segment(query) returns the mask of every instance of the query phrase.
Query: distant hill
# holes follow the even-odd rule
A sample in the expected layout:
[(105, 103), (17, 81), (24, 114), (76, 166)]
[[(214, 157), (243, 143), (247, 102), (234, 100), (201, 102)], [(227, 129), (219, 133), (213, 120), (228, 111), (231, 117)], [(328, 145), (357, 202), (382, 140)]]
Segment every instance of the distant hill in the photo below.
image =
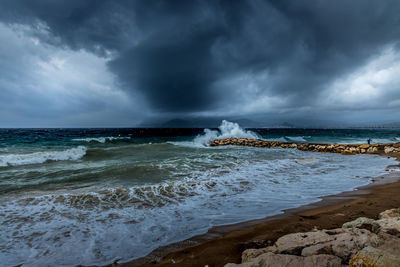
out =
[(220, 120), (210, 119), (184, 119), (176, 118), (167, 121), (163, 123), (161, 123), (159, 127), (164, 128), (215, 128), (219, 126), (221, 122)]
[[(217, 118), (199, 118), (187, 119), (175, 118), (162, 123), (161, 123), (159, 127), (166, 128), (215, 128), (219, 127), (223, 119)], [(238, 123), (240, 127), (247, 128), (254, 128), (263, 127), (263, 124), (249, 119), (233, 119), (227, 118), (228, 121)]]
[(275, 126), (272, 127), (274, 128), (296, 128), (296, 126), (292, 124), (287, 122), (284, 122)]
[[(354, 128), (354, 126), (346, 125), (341, 125), (334, 122), (323, 120), (302, 120), (300, 119), (295, 122), (283, 120), (281, 121), (277, 120), (273, 122), (272, 121), (266, 122), (261, 120), (264, 118), (251, 119), (234, 117), (195, 117), (191, 118), (186, 117), (182, 118), (174, 118), (167, 120), (148, 121), (139, 126), (142, 127), (169, 128), (216, 128), (220, 126), (223, 119), (237, 123), (243, 128)], [(371, 128), (400, 128), (400, 123), (391, 123), (380, 126), (368, 126)]]

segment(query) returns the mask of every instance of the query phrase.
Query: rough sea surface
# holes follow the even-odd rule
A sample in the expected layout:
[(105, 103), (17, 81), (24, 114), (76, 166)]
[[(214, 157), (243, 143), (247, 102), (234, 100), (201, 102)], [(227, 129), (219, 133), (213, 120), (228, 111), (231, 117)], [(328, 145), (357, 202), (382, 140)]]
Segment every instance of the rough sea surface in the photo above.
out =
[(365, 143), (369, 137), (374, 142), (399, 142), (399, 131), (391, 130), (252, 129), (243, 131), (237, 124), (223, 122), (219, 130), (199, 129), (0, 129), (0, 262), (6, 266), (22, 264), (26, 266), (68, 266), (80, 264), (105, 264), (117, 259), (124, 261), (143, 256), (160, 246), (185, 239), (207, 231), (210, 227), (264, 217), (279, 213), (283, 210), (316, 201), (322, 196), (350, 190), (369, 183), (372, 178), (385, 173), (388, 165), (393, 164), (395, 159), (371, 155), (344, 156), (339, 154), (326, 154), (300, 151), (293, 149), (274, 149), (239, 147), (208, 147), (207, 142), (215, 138), (230, 137), (256, 137), (271, 140), (305, 142), (350, 143)]

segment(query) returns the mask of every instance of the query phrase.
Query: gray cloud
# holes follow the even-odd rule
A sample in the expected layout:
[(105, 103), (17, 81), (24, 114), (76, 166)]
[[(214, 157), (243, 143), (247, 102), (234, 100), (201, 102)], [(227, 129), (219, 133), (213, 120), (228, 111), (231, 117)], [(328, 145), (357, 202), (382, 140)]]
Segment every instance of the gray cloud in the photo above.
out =
[[(75, 51), (42, 44), (36, 39), (29, 36), (30, 28), (21, 26), (12, 28), (0, 23), (0, 36), (2, 40), (0, 44), (0, 127), (47, 127), (76, 126), (97, 127), (106, 125), (111, 126), (130, 126), (144, 115), (141, 111), (140, 101), (136, 102), (129, 100), (123, 91), (118, 90), (114, 75), (108, 71), (106, 60), (84, 51)], [(125, 114), (139, 114), (135, 119)]]
[[(185, 115), (205, 112), (222, 114), (221, 109), (230, 114), (243, 114), (260, 113), (264, 104), (267, 113), (275, 110), (293, 112), (297, 109), (305, 110), (309, 108), (324, 109), (315, 104), (316, 99), (323, 98), (331, 92), (334, 84), (341, 79), (346, 79), (349, 73), (355, 72), (379, 56), (390, 47), (397, 53), (400, 39), (400, 2), (395, 0), (375, 1), (356, 0), (352, 1), (287, 1), (283, 0), (223, 1), (111, 1), (105, 0), (93, 1), (75, 0), (71, 1), (29, 0), (11, 1), (3, 0), (0, 12), (0, 20), (6, 23), (33, 25), (37, 29), (33, 34), (42, 41), (52, 45), (77, 51), (82, 49), (103, 57), (112, 57), (108, 62), (109, 70), (115, 74), (121, 87), (133, 97), (138, 94), (143, 95), (150, 111)], [(399, 97), (394, 89), (399, 83), (381, 85), (381, 101), (391, 97)], [(335, 99), (335, 103), (326, 103), (327, 109), (347, 109), (340, 99)], [(364, 108), (380, 108), (375, 103)], [(392, 100), (392, 108), (398, 103)], [(382, 103), (382, 108), (389, 108)]]

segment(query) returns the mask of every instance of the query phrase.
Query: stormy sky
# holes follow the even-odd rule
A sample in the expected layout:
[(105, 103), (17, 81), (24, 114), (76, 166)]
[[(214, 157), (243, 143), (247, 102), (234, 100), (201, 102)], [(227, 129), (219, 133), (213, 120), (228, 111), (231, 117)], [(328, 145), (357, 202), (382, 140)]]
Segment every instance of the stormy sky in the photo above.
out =
[(141, 1), (81, 0), (0, 0), (0, 127), (126, 127), (173, 118), (245, 118), (263, 122), (280, 121), (356, 125), (372, 123), (386, 123), (400, 121), (400, 0), (339, 0), (335, 1), (235, 0), (145, 0)]

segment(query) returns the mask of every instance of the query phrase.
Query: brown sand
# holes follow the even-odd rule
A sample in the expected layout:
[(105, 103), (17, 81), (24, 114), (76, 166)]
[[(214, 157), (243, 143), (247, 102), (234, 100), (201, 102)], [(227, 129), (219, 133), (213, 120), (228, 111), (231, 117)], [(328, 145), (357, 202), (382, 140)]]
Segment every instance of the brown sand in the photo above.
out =
[(246, 249), (264, 247), (274, 243), (278, 238), (289, 233), (309, 231), (314, 228), (327, 229), (340, 227), (345, 222), (353, 220), (359, 217), (366, 217), (377, 219), (380, 212), (388, 209), (400, 207), (400, 173), (392, 173), (384, 176), (377, 178), (369, 185), (361, 187), (354, 191), (345, 192), (340, 194), (324, 197), (321, 201), (294, 209), (286, 210), (283, 214), (237, 224), (211, 228), (208, 233), (191, 238), (187, 240), (156, 249), (146, 257), (120, 264), (111, 264), (106, 266), (184, 266), (222, 266), (229, 262), (240, 263), (242, 251)]

